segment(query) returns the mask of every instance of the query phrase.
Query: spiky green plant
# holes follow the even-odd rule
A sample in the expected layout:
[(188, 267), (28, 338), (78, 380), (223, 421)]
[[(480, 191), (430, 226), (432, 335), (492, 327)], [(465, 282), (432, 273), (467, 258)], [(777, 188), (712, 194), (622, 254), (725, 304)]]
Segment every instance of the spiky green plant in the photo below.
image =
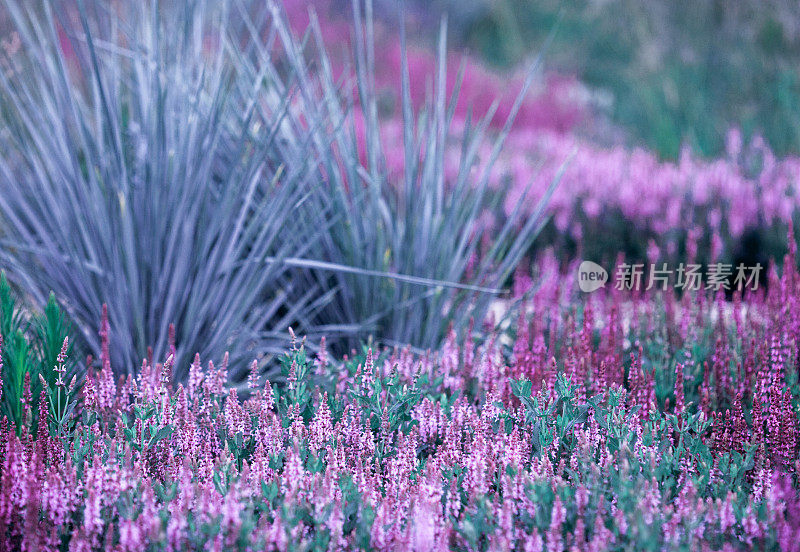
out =
[[(63, 349), (64, 357), (60, 356), (70, 331), (70, 326), (54, 295), (50, 294), (43, 312), (39, 313), (22, 303), (9, 284), (4, 271), (0, 271), (0, 346), (2, 388), (2, 400), (0, 404), (0, 416), (5, 415), (21, 429), (24, 421), (26, 426), (36, 422), (35, 416), (42, 380), (53, 387), (57, 378), (57, 367), (63, 371), (64, 387), (74, 375), (76, 364), (66, 359), (73, 349), (69, 344)], [(67, 405), (66, 396), (51, 405), (50, 411), (54, 416), (63, 415)], [(33, 420), (24, 420), (24, 406), (21, 399), (29, 400)], [(27, 397), (26, 385), (31, 393)]]

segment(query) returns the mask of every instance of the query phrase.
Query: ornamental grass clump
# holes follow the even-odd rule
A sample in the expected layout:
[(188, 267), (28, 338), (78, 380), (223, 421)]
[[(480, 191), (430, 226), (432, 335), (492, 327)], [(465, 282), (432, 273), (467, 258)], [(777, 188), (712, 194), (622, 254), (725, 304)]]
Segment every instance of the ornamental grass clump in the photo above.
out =
[[(318, 234), (298, 226), (298, 206), (308, 191), (300, 181), (280, 178), (285, 160), (276, 157), (275, 143), (288, 98), (278, 96), (265, 74), (254, 80), (238, 71), (233, 59), (239, 52), (235, 20), (226, 6), (205, 1), (187, 4), (123, 2), (112, 7), (100, 2), (44, 3), (41, 7), (11, 0), (3, 4), (22, 46), (14, 57), (5, 60), (0, 75), (0, 150), (0, 239), (0, 260), (12, 281), (41, 303), (53, 289), (61, 298), (82, 346), (98, 354), (101, 304), (108, 304), (115, 367), (134, 370), (150, 348), (157, 357), (173, 352), (181, 378), (195, 352), (217, 356), (230, 349), (231, 362), (238, 366), (245, 351), (250, 355), (268, 353), (290, 324), (303, 324), (310, 308), (298, 295), (290, 304), (286, 299), (294, 291), (283, 264), (264, 261), (304, 253)], [(174, 351), (170, 350), (169, 324), (175, 324)]]
[[(525, 83), (503, 129), (489, 132), (490, 116), (467, 121), (466, 130), (454, 138), (451, 124), (458, 93), (445, 97), (445, 32), (441, 37), (433, 98), (422, 109), (411, 106), (407, 67), (402, 92), (404, 173), (401, 180), (389, 178), (384, 154), (396, 146), (383, 140), (375, 87), (371, 5), (354, 2), (353, 70), (334, 71), (316, 25), (301, 38), (289, 27), (279, 4), (251, 2), (123, 2), (112, 7), (95, 0), (45, 3), (41, 9), (16, 0), (3, 1), (18, 47), (0, 54), (0, 150), (0, 260), (14, 283), (39, 302), (55, 290), (75, 327), (78, 347), (98, 354), (101, 305), (107, 304), (114, 369), (136, 371), (143, 358), (175, 357), (175, 375), (182, 380), (194, 353), (217, 358), (229, 350), (232, 377), (241, 382), (253, 355), (266, 365), (291, 324), (315, 340), (325, 334), (333, 351), (341, 352), (370, 335), (385, 342), (435, 348), (446, 334), (445, 310), (451, 311), (454, 328), (463, 333), (472, 317), (481, 319), (543, 223), (542, 213), (520, 220), (521, 208), (497, 236), (490, 236), (482, 219), (490, 194), (497, 209), (501, 195), (487, 193), (488, 168), (496, 158), (529, 82)], [(445, 180), (445, 151), (455, 142), (462, 151), (456, 180)], [(478, 166), (478, 150), (487, 141), (491, 155)]]
[[(297, 119), (287, 120), (287, 133), (297, 137), (286, 142), (286, 149), (296, 148), (287, 158), (308, 160), (304, 165), (286, 163), (292, 171), (304, 170), (314, 181), (314, 191), (307, 198), (310, 213), (327, 213), (331, 221), (322, 237), (311, 245), (309, 259), (290, 259), (286, 261), (304, 270), (295, 277), (310, 287), (336, 291), (313, 317), (320, 329), (350, 332), (339, 351), (345, 351), (370, 335), (383, 343), (409, 345), (422, 349), (439, 347), (451, 325), (462, 336), (473, 318), (483, 319), (546, 221), (544, 207), (558, 180), (557, 175), (533, 202), (525, 195), (497, 228), (487, 223), (487, 214), (502, 211), (503, 192), (489, 189), (490, 175), (539, 68), (542, 57), (536, 57), (505, 110), (505, 118), (496, 117), (498, 102), (475, 114), (461, 101), (460, 119), (456, 119), (464, 66), (454, 79), (448, 67), (446, 22), (441, 25), (437, 45), (437, 58), (430, 73), (415, 75), (429, 84), (429, 94), (413, 103), (404, 23), (401, 19), (399, 73), (392, 82), (400, 117), (386, 117), (380, 104), (386, 83), (379, 84), (378, 49), (385, 43), (376, 41), (371, 2), (352, 1), (354, 23), (350, 36), (340, 38), (352, 48), (351, 66), (341, 67), (329, 54), (319, 22), (313, 16), (304, 43), (299, 43), (282, 17), (274, 18), (290, 72), (298, 77), (294, 106), (310, 124), (297, 126)], [(261, 59), (250, 72), (257, 76), (257, 67), (268, 63)], [(270, 53), (263, 49), (256, 54), (267, 57)]]
[[(788, 267), (780, 278), (773, 269), (768, 289), (729, 302), (703, 292), (624, 294), (601, 291), (579, 300), (561, 279), (548, 279), (525, 303), (518, 322), (504, 333), (479, 344), (468, 336), (460, 342), (452, 331), (442, 351), (421, 356), (408, 349), (364, 350), (337, 364), (326, 354), (313, 355), (296, 339), (281, 359), (282, 385), (260, 379), (254, 365), (245, 401), (225, 385), (227, 363), (193, 359), (185, 385), (171, 380), (174, 358), (145, 363), (138, 375), (117, 379), (105, 359), (101, 371), (90, 370), (64, 435), (41, 421), (35, 430), (3, 417), (0, 457), (0, 543), (6, 550), (37, 548), (140, 550), (235, 549), (522, 550), (795, 550), (800, 535), (798, 343), (800, 339), (800, 274)], [(36, 417), (27, 403), (25, 420)], [(40, 420), (53, 415), (39, 409)]]

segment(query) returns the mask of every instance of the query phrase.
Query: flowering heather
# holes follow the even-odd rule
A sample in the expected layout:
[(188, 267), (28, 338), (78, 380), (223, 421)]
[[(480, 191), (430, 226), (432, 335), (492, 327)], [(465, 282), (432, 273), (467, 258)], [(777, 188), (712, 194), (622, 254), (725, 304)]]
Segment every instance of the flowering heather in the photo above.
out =
[(186, 386), (171, 384), (172, 356), (162, 364), (145, 361), (137, 377), (115, 380), (105, 352), (98, 373), (89, 372), (80, 393), (58, 381), (45, 392), (67, 392), (75, 408), (71, 420), (55, 420), (39, 400), (37, 432), (23, 426), (19, 437), (8, 419), (2, 421), (0, 532), (3, 549), (138, 550), (232, 549), (593, 550), (626, 549), (799, 550), (800, 498), (798, 491), (798, 344), (800, 340), (800, 275), (788, 269), (781, 278), (772, 270), (769, 291), (729, 303), (708, 295), (626, 295), (604, 290), (577, 301), (564, 281), (551, 277), (530, 296), (516, 325), (478, 344), (469, 335), (460, 344), (453, 333), (439, 354), (416, 355), (407, 350), (364, 351), (336, 364), (324, 352), (312, 359), (297, 341), (283, 358), (281, 382), (262, 382), (255, 363), (246, 389), (226, 389), (227, 363), (192, 361)]
[(729, 255), (746, 230), (782, 227), (798, 214), (798, 188), (800, 172), (800, 157), (777, 158), (761, 139), (756, 139), (746, 147), (737, 129), (729, 131), (727, 157), (711, 160), (699, 159), (686, 149), (678, 162), (660, 161), (654, 153), (640, 149), (631, 150), (621, 146), (605, 148), (594, 145), (569, 134), (537, 131), (519, 130), (509, 137), (503, 166), (507, 172), (498, 174), (496, 182), (502, 182), (504, 176), (511, 181), (511, 191), (506, 198), (506, 210), (510, 212), (530, 182), (533, 169), (537, 168), (529, 194), (532, 200), (544, 193), (545, 185), (568, 162), (549, 206), (557, 231), (580, 242), (588, 237), (600, 225), (614, 219), (638, 240), (653, 238), (664, 256), (674, 259), (683, 239), (687, 251), (692, 247), (686, 244), (692, 239), (719, 239), (719, 246), (709, 246), (708, 258), (717, 258), (725, 246)]

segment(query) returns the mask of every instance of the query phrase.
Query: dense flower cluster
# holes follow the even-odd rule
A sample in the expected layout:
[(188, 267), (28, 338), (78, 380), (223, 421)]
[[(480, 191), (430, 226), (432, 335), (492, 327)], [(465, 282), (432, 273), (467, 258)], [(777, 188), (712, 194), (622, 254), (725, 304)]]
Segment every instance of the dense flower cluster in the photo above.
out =
[[(439, 354), (418, 355), (408, 350), (363, 351), (335, 366), (323, 350), (312, 359), (297, 341), (283, 358), (283, 380), (261, 383), (255, 362), (246, 389), (226, 388), (227, 363), (202, 365), (196, 357), (185, 383), (171, 382), (172, 356), (162, 364), (146, 359), (137, 377), (114, 380), (105, 337), (100, 371), (89, 374), (80, 392), (60, 379), (52, 389), (45, 384), (37, 408), (28, 396), (21, 428), (3, 419), (0, 488), (0, 541), (4, 550), (67, 547), (71, 550), (216, 549), (454, 549), (475, 550), (740, 549), (797, 550), (800, 542), (800, 496), (798, 492), (798, 345), (800, 338), (800, 274), (788, 269), (781, 278), (772, 270), (768, 290), (731, 302), (701, 294), (626, 296), (603, 289), (582, 301), (573, 301), (574, 285), (554, 275), (527, 298), (517, 323), (482, 342), (453, 335)], [(46, 398), (56, 392), (70, 396), (69, 416), (55, 419)]]
[(549, 207), (558, 230), (579, 242), (587, 238), (596, 225), (613, 218), (638, 240), (653, 238), (656, 246), (663, 250), (653, 255), (674, 258), (682, 242), (715, 237), (715, 244), (707, 253), (709, 258), (732, 253), (739, 239), (748, 230), (782, 227), (798, 214), (798, 185), (800, 177), (800, 159), (793, 156), (778, 160), (760, 138), (745, 147), (737, 129), (729, 132), (727, 157), (714, 160), (697, 159), (686, 149), (678, 162), (660, 161), (653, 152), (619, 146), (608, 148), (599, 147), (568, 134), (521, 129), (510, 136), (506, 165), (513, 189), (506, 199), (506, 210), (511, 211), (530, 183), (532, 200), (541, 197), (556, 175), (564, 169)]

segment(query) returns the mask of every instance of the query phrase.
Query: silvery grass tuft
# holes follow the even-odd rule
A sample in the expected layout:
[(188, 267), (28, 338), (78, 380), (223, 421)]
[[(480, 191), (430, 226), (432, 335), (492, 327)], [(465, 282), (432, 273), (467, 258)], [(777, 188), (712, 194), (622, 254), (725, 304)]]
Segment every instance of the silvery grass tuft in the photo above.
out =
[[(296, 43), (289, 29), (278, 20), (277, 29), (287, 49), (287, 64), (299, 78), (297, 100), (304, 116), (315, 123), (303, 129), (310, 137), (302, 147), (318, 185), (308, 201), (330, 216), (329, 231), (312, 247), (315, 257), (330, 263), (296, 263), (309, 269), (304, 276), (316, 286), (339, 290), (316, 317), (320, 326), (362, 328), (361, 337), (372, 334), (385, 344), (411, 345), (423, 349), (439, 346), (451, 327), (462, 334), (474, 319), (480, 323), (543, 226), (547, 202), (558, 179), (546, 190), (534, 208), (527, 207), (525, 217), (517, 208), (494, 230), (479, 225), (482, 216), (497, 209), (503, 195), (489, 192), (489, 179), (494, 164), (542, 58), (536, 58), (503, 129), (492, 136), (488, 128), (497, 104), (475, 121), (467, 119), (464, 130), (456, 128), (454, 114), (464, 67), (449, 98), (447, 92), (446, 20), (442, 22), (438, 42), (438, 62), (431, 95), (419, 110), (412, 106), (403, 21), (399, 22), (402, 58), (400, 86), (403, 138), (400, 144), (383, 144), (374, 66), (376, 42), (370, 1), (353, 0), (352, 68), (339, 78), (324, 45), (319, 21), (314, 16), (303, 45)], [(405, 166), (399, 182), (388, 176), (386, 156), (391, 147), (401, 148)], [(459, 151), (459, 168), (455, 179), (445, 178), (446, 154)], [(319, 67), (312, 76), (300, 48), (315, 51)], [(480, 146), (490, 144), (489, 159), (479, 159)], [(479, 245), (488, 241), (492, 246), (480, 252)]]
[[(515, 211), (487, 251), (477, 251), (484, 235), (477, 220), (493, 204), (487, 192), (489, 169), (509, 129), (507, 124), (475, 178), (478, 146), (486, 139), (490, 114), (460, 133), (461, 164), (455, 181), (444, 181), (445, 150), (453, 144), (452, 119), (457, 89), (448, 102), (445, 92), (445, 26), (441, 34), (435, 92), (426, 106), (416, 113), (410, 102), (407, 63), (402, 83), (405, 169), (402, 183), (387, 179), (374, 84), (372, 7), (354, 2), (354, 71), (336, 78), (316, 22), (302, 39), (291, 31), (279, 6), (271, 2), (120, 3), (112, 9), (97, 1), (47, 2), (37, 11), (17, 0), (2, 0), (21, 39), (21, 54), (3, 61), (0, 89), (4, 127), (0, 132), (0, 218), (3, 232), (0, 259), (14, 282), (40, 301), (54, 289), (90, 350), (98, 351), (101, 304), (108, 303), (114, 369), (133, 372), (152, 345), (155, 360), (171, 353), (169, 324), (175, 324), (175, 376), (184, 377), (192, 355), (218, 359), (230, 348), (233, 379), (240, 379), (243, 357), (273, 352), (290, 324), (311, 336), (351, 345), (371, 334), (384, 342), (429, 347), (439, 345), (450, 323), (463, 332), (472, 317), (480, 321), (542, 224), (542, 207), (523, 221)], [(365, 142), (361, 149), (355, 122), (361, 112), (366, 122)]]
[(3, 2), (22, 44), (18, 56), (4, 60), (0, 81), (1, 128), (0, 133), (0, 211), (2, 234), (1, 264), (8, 269), (9, 278), (42, 303), (54, 289), (89, 348), (98, 352), (101, 306), (108, 303), (114, 369), (133, 372), (152, 346), (154, 358), (163, 360), (170, 351), (168, 325), (175, 323), (176, 375), (182, 378), (194, 353), (217, 359), (230, 349), (232, 367), (246, 350), (248, 358), (269, 351), (291, 324), (303, 324), (309, 305), (294, 294), (284, 265), (263, 260), (303, 254), (317, 236), (298, 224), (297, 207), (306, 193), (303, 183), (280, 178), (282, 158), (276, 158), (275, 139), (287, 97), (264, 101), (273, 88), (263, 73), (257, 79), (238, 71), (237, 21), (224, 3), (198, 1), (181, 4), (149, 2), (44, 2), (41, 6), (10, 0)]

